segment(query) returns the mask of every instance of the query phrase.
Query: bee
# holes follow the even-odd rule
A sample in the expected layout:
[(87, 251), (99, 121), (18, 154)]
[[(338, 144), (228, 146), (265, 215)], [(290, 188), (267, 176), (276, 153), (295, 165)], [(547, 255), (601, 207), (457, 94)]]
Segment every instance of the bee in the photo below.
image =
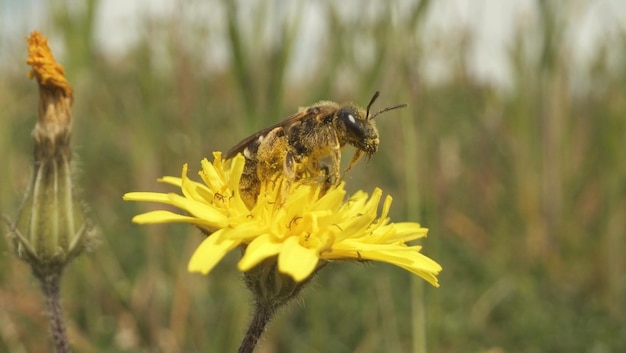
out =
[[(347, 145), (352, 145), (357, 149), (345, 172), (349, 170), (365, 155), (369, 158), (377, 152), (380, 141), (374, 119), (382, 113), (407, 106), (407, 104), (393, 105), (370, 115), (371, 107), (380, 94), (376, 90), (365, 110), (353, 104), (340, 104), (330, 101), (322, 101), (308, 107), (300, 108), (298, 112), (279, 123), (261, 130), (242, 140), (226, 153), (225, 158), (229, 160), (241, 152), (245, 158), (245, 164), (240, 183), (240, 193), (249, 207), (255, 204), (262, 182), (273, 180), (282, 173), (288, 185), (295, 181), (308, 181), (322, 183), (322, 192), (340, 181), (341, 149)], [(329, 164), (322, 162), (327, 159), (331, 160)]]

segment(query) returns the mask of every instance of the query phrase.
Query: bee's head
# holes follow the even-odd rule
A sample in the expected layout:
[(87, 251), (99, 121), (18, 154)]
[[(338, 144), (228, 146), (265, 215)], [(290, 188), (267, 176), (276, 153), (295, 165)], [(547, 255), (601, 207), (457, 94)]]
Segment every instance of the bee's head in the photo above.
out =
[(376, 128), (373, 120), (368, 118), (366, 111), (357, 107), (351, 105), (347, 105), (340, 108), (337, 112), (335, 121), (336, 127), (339, 132), (340, 144), (349, 144), (364, 152), (369, 156), (373, 155), (377, 151), (379, 142), (378, 132)]
[(401, 104), (385, 108), (373, 114), (370, 114), (370, 108), (379, 96), (379, 92), (377, 90), (367, 106), (366, 110), (350, 105), (343, 106), (338, 110), (336, 118), (337, 129), (341, 132), (340, 137), (340, 141), (342, 145), (346, 143), (353, 145), (359, 150), (366, 153), (370, 157), (377, 151), (379, 143), (378, 132), (375, 125), (374, 118), (380, 114), (387, 111), (408, 106), (405, 104)]

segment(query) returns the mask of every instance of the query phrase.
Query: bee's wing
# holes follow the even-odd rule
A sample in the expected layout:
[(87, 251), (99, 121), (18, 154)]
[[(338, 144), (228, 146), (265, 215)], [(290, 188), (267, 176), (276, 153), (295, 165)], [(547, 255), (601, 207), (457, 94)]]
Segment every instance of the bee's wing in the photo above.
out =
[(311, 116), (315, 116), (320, 113), (314, 109), (309, 108), (301, 111), (295, 114), (280, 122), (269, 127), (263, 129), (249, 136), (241, 141), (229, 150), (225, 155), (225, 159), (229, 159), (232, 158), (239, 153), (243, 153), (243, 152), (250, 143), (258, 139), (259, 137), (267, 135), (269, 132), (279, 127), (286, 128), (295, 123), (307, 117)]

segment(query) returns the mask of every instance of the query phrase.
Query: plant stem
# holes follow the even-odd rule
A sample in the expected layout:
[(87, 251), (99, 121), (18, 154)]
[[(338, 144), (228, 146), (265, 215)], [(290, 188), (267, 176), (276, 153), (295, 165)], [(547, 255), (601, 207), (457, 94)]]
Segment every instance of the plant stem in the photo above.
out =
[(273, 310), (270, 306), (257, 303), (255, 306), (255, 312), (247, 332), (239, 348), (238, 353), (253, 353), (259, 340), (271, 318), (275, 310)]
[(39, 279), (45, 299), (45, 305), (46, 311), (49, 321), (50, 330), (56, 353), (69, 353), (71, 352), (69, 343), (67, 338), (63, 312), (60, 303), (60, 284), (61, 274), (54, 272), (35, 276)]

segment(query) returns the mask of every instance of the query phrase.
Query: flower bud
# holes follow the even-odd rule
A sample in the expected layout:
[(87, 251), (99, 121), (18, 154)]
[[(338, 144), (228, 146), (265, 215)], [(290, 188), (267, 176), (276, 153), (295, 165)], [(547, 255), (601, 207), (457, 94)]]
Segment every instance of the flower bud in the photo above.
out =
[(35, 141), (33, 171), (31, 182), (20, 209), (16, 224), (11, 226), (11, 235), (17, 255), (31, 264), (35, 273), (42, 274), (59, 271), (72, 258), (79, 254), (84, 248), (87, 230), (85, 218), (81, 205), (75, 198), (75, 188), (72, 183), (71, 156), (70, 145), (73, 95), (71, 87), (65, 77), (63, 67), (56, 62), (48, 46), (47, 41), (39, 32), (33, 32), (27, 40), (29, 53), (27, 63), (33, 68), (29, 76), (37, 78), (40, 94), (39, 115), (33, 134)]

